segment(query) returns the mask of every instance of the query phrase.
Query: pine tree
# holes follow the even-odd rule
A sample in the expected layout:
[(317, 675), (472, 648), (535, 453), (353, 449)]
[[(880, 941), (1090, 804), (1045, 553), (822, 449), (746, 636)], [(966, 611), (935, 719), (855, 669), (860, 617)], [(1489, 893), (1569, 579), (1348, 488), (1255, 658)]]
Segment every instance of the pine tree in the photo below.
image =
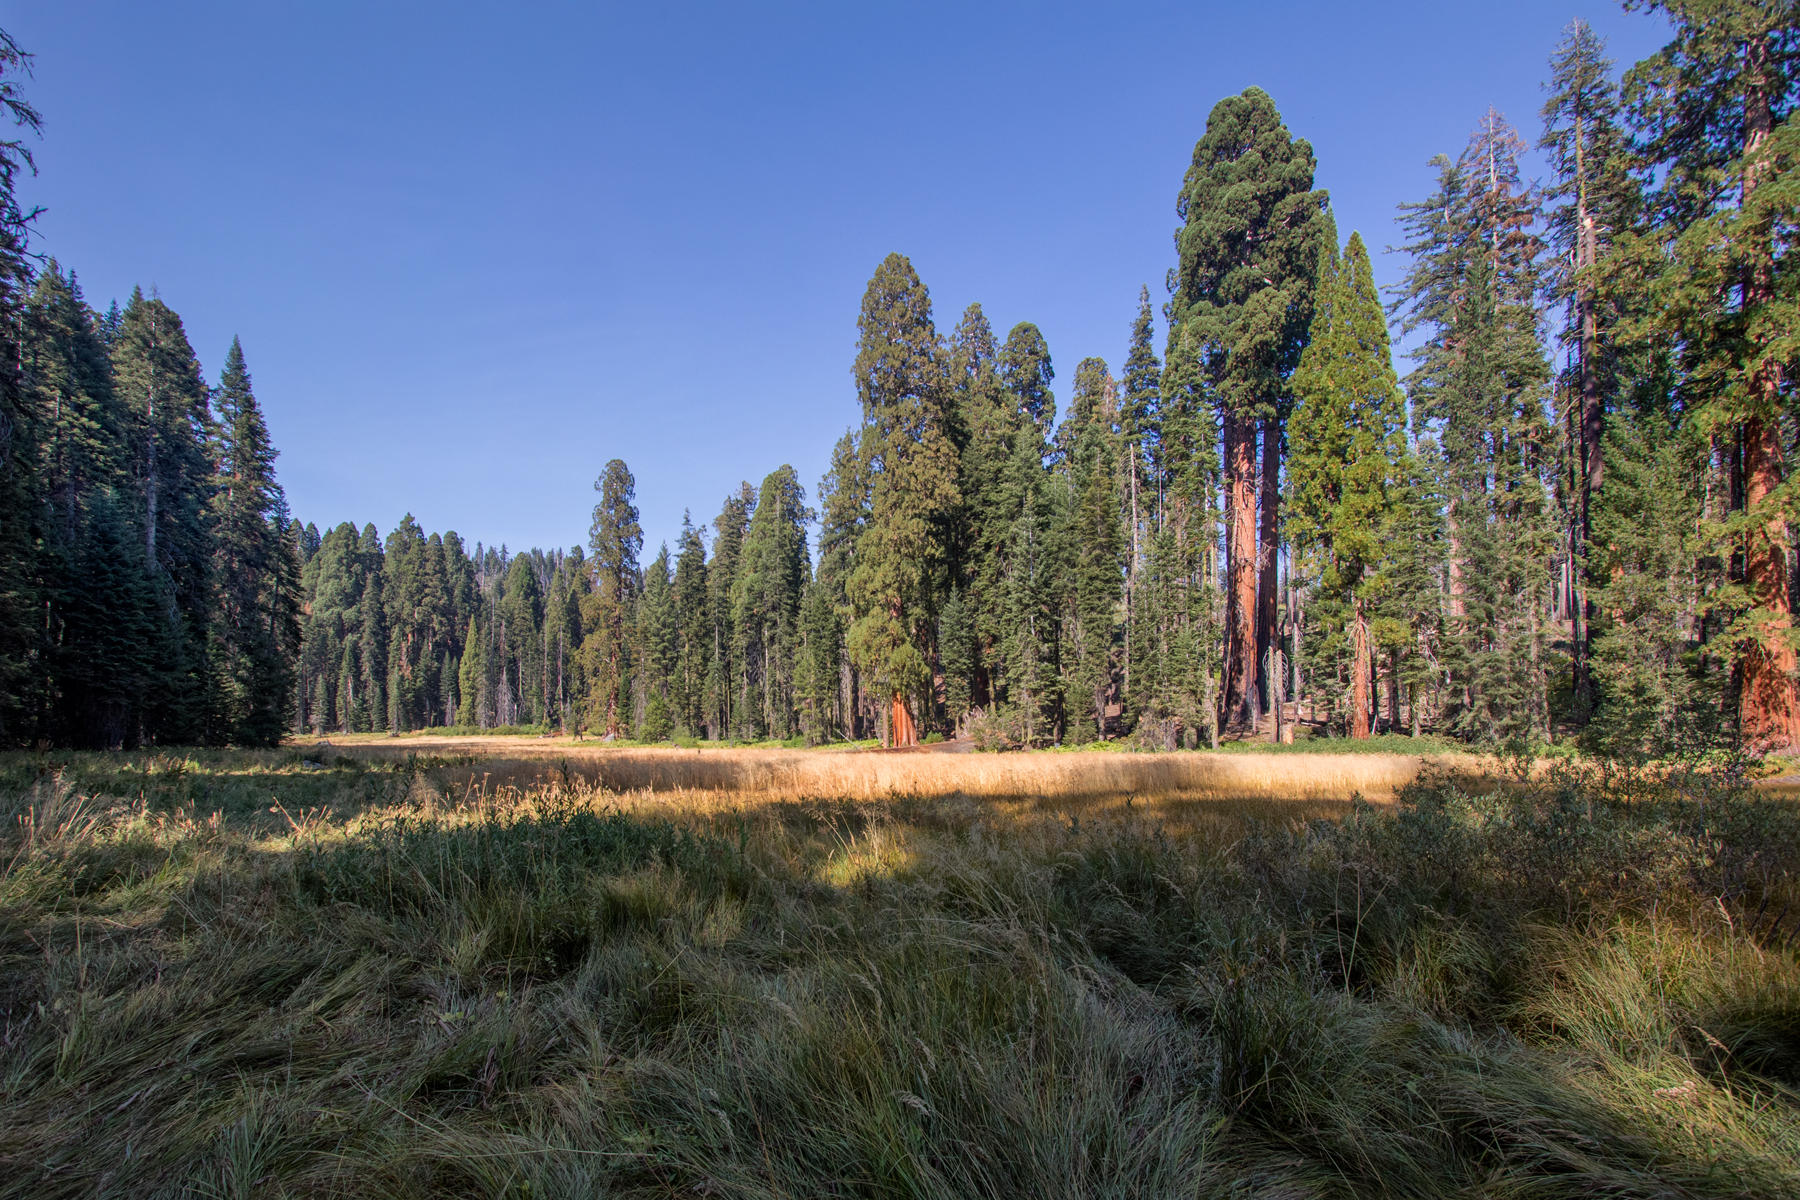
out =
[(815, 579), (803, 595), (800, 617), (800, 647), (795, 670), (795, 684), (802, 730), (809, 744), (815, 745), (833, 740), (845, 729), (840, 712), (840, 666), (843, 654), (842, 631), (836, 607), (827, 588)]
[(1557, 253), (1552, 260), (1551, 296), (1564, 302), (1566, 313), (1561, 338), (1568, 354), (1564, 391), (1568, 398), (1564, 427), (1568, 444), (1570, 582), (1576, 594), (1571, 605), (1572, 684), (1578, 716), (1586, 717), (1595, 703), (1588, 662), (1591, 625), (1598, 616), (1589, 594), (1600, 581), (1592, 572), (1593, 508), (1604, 483), (1605, 414), (1617, 401), (1619, 365), (1613, 347), (1618, 305), (1606, 303), (1601, 259), (1636, 221), (1639, 193), (1619, 112), (1618, 98), (1603, 42), (1584, 21), (1572, 22), (1552, 56), (1550, 94), (1541, 112), (1545, 130), (1539, 146), (1548, 154), (1555, 178), (1546, 192), (1548, 240)]
[(846, 588), (855, 616), (847, 638), (852, 658), (890, 698), (890, 744), (903, 745), (916, 741), (916, 715), (927, 707), (934, 652), (935, 604), (947, 566), (946, 530), (960, 501), (956, 485), (956, 454), (948, 432), (948, 399), (941, 351), (926, 289), (905, 257), (892, 253), (879, 265), (866, 290), (859, 322), (859, 350), (854, 371), (864, 416), (861, 444), (871, 479), (871, 511)]
[(1132, 327), (1121, 386), (1120, 424), (1125, 446), (1125, 478), (1127, 526), (1124, 652), (1122, 666), (1122, 688), (1126, 704), (1136, 709), (1134, 668), (1142, 641), (1139, 598), (1145, 572), (1148, 539), (1161, 507), (1158, 489), (1162, 474), (1160, 362), (1153, 348), (1154, 321), (1147, 285), (1140, 292), (1138, 313)]
[(298, 626), (299, 597), (289, 560), (296, 550), (288, 542), (286, 502), (274, 473), (275, 453), (251, 383), (240, 342), (234, 337), (213, 401), (218, 429), (212, 523), (214, 531), (211, 647), (208, 657), (217, 679), (216, 737), (247, 745), (276, 745), (289, 722), (294, 684), (294, 631)]
[(1424, 202), (1401, 206), (1412, 262), (1394, 301), (1403, 332), (1426, 331), (1413, 355), (1420, 365), (1407, 377), (1416, 432), (1433, 444), (1440, 469), (1447, 545), (1444, 659), (1451, 685), (1447, 714), (1453, 731), (1475, 738), (1542, 738), (1549, 733), (1548, 659), (1549, 565), (1557, 549), (1546, 477), (1552, 461), (1546, 407), (1550, 370), (1540, 338), (1541, 242), (1535, 232), (1539, 198), (1523, 184), (1518, 162), (1524, 146), (1498, 113), (1488, 110), (1457, 161), (1437, 158), (1438, 190)]
[(972, 706), (978, 661), (976, 630), (973, 615), (959, 588), (953, 587), (940, 608), (937, 637), (944, 685), (944, 704), (946, 719), (952, 730), (961, 728)]
[(1191, 741), (1204, 731), (1209, 743), (1217, 744), (1221, 673), (1215, 652), (1220, 643), (1224, 606), (1217, 561), (1221, 475), (1218, 430), (1191, 330), (1170, 329), (1171, 348), (1160, 385), (1162, 411), (1158, 514), (1147, 566), (1150, 585), (1144, 596), (1156, 615), (1145, 631), (1150, 678), (1140, 691), (1144, 698), (1142, 710), (1160, 729), (1162, 743), (1170, 749), (1178, 736)]
[(760, 735), (784, 738), (794, 733), (795, 707), (793, 661), (798, 649), (801, 597), (811, 575), (804, 524), (812, 517), (804, 503), (804, 492), (792, 467), (784, 465), (764, 479), (743, 544), (741, 563), (732, 587), (732, 612), (736, 644), (735, 655), (744, 673), (746, 689), (753, 698), (749, 710), (752, 725)]
[(1374, 594), (1390, 541), (1389, 487), (1395, 482), (1396, 462), (1403, 452), (1404, 407), (1393, 366), (1384, 313), (1377, 297), (1368, 255), (1359, 234), (1353, 233), (1340, 263), (1327, 258), (1320, 267), (1311, 338), (1292, 380), (1298, 404), (1289, 423), (1289, 525), (1297, 571), (1311, 586), (1308, 608), (1322, 627), (1323, 636), (1311, 640), (1316, 675), (1322, 666), (1347, 685), (1348, 729), (1351, 737), (1366, 738), (1372, 733), (1376, 644), (1372, 632)]
[[(994, 334), (980, 305), (971, 303), (959, 321), (950, 344), (950, 368), (959, 445), (958, 490), (962, 500), (951, 569), (952, 591), (960, 590), (976, 643), (968, 706), (989, 706), (1004, 687), (998, 649), (1005, 632), (1005, 611), (1001, 581), (1005, 546), (1014, 519), (1005, 484), (1013, 439), (1021, 423), (1021, 403), (1001, 382), (1000, 353)], [(953, 723), (961, 720), (961, 709), (947, 698), (948, 716)], [(1025, 383), (1049, 382), (1026, 377)]]
[(1613, 414), (1606, 427), (1607, 484), (1593, 508), (1595, 602), (1606, 618), (1595, 626), (1593, 665), (1599, 705), (1587, 730), (1588, 745), (1606, 756), (1629, 760), (1653, 759), (1711, 746), (1720, 734), (1718, 679), (1703, 672), (1695, 619), (1705, 605), (1695, 564), (1705, 550), (1699, 535), (1705, 513), (1701, 482), (1707, 478), (1710, 449), (1704, 429), (1675, 412), (1627, 411)]
[(32, 514), (40, 512), (44, 487), (37, 470), (36, 452), (41, 436), (20, 369), (23, 295), (30, 282), (27, 236), (36, 211), (23, 210), (16, 191), (20, 173), (35, 171), (35, 163), (22, 135), (37, 132), (42, 122), (37, 112), (23, 97), (19, 80), (30, 72), (31, 59), (6, 32), (0, 30), (0, 108), (21, 136), (0, 140), (0, 741), (11, 742), (27, 737), (33, 717), (28, 701), (34, 654), (41, 651), (34, 636), (38, 603)]
[(712, 659), (712, 631), (708, 595), (708, 574), (703, 537), (704, 529), (694, 527), (685, 510), (679, 539), (673, 586), (679, 638), (678, 662), (674, 684), (673, 702), (675, 722), (690, 736), (698, 736), (704, 731), (706, 720), (706, 685)]
[(628, 699), (630, 663), (630, 609), (639, 588), (638, 555), (643, 539), (635, 502), (635, 482), (624, 461), (611, 459), (594, 485), (602, 500), (594, 507), (589, 542), (593, 590), (584, 601), (584, 656), (589, 679), (589, 718), (613, 737), (620, 733)]
[(728, 496), (713, 524), (715, 536), (707, 578), (712, 645), (706, 693), (709, 718), (714, 739), (731, 738), (745, 732), (744, 671), (735, 651), (738, 643), (731, 600), (736, 577), (741, 568), (742, 548), (755, 507), (756, 495), (746, 480), (735, 494)]
[(498, 649), (503, 658), (502, 676), (511, 682), (517, 706), (514, 723), (539, 723), (548, 720), (540, 664), (542, 648), (541, 631), (544, 619), (543, 595), (531, 557), (525, 553), (513, 558), (504, 578), (497, 610), (503, 633)]
[(1124, 454), (1118, 421), (1116, 390), (1104, 360), (1089, 357), (1078, 364), (1068, 418), (1059, 430), (1067, 492), (1062, 557), (1067, 564), (1062, 615), (1062, 692), (1068, 703), (1067, 723), (1070, 736), (1081, 742), (1108, 734), (1108, 705), (1115, 693), (1115, 653), (1125, 570), (1123, 516), (1119, 470)]
[(638, 737), (645, 742), (667, 741), (674, 731), (673, 685), (678, 669), (680, 633), (668, 547), (665, 543), (644, 573), (643, 591), (637, 609), (638, 630), (636, 636), (641, 653), (641, 673), (644, 696), (643, 716), (638, 723)]
[(385, 604), (385, 557), (381, 539), (375, 526), (368, 522), (361, 532), (356, 551), (357, 590), (355, 635), (348, 648), (352, 655), (345, 666), (355, 677), (353, 722), (348, 728), (366, 731), (390, 731), (388, 649), (388, 631)]
[(856, 433), (847, 431), (834, 446), (829, 469), (819, 484), (820, 518), (819, 557), (815, 582), (832, 607), (839, 648), (837, 706), (846, 736), (853, 739), (863, 735), (867, 722), (859, 673), (843, 642), (843, 634), (855, 617), (848, 593), (848, 580), (854, 565), (857, 545), (869, 518), (869, 478)]
[(147, 710), (147, 733), (156, 740), (199, 741), (215, 723), (213, 713), (217, 701), (207, 657), (213, 591), (212, 468), (208, 446), (214, 434), (206, 386), (179, 317), (159, 299), (135, 291), (124, 312), (112, 355), (116, 392), (126, 415), (128, 460), (146, 561), (165, 613), (165, 658)]
[(483, 655), (484, 640), (481, 635), (477, 618), (472, 614), (468, 620), (459, 668), (458, 682), (459, 704), (456, 716), (456, 725), (479, 728), (490, 724), (484, 700), (486, 677)]

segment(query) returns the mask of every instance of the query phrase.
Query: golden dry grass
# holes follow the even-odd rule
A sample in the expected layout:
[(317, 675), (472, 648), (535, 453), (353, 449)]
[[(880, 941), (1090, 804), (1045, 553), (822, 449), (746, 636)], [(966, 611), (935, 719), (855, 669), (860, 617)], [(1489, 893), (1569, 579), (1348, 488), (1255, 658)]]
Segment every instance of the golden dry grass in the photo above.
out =
[(574, 775), (613, 792), (740, 792), (785, 799), (867, 800), (961, 796), (994, 800), (1093, 801), (1286, 802), (1343, 804), (1357, 797), (1383, 804), (1424, 773), (1496, 774), (1498, 763), (1468, 756), (1361, 754), (1259, 754), (1255, 753), (1093, 754), (1012, 753), (998, 754), (899, 753), (755, 748), (613, 748), (553, 739), (424, 737), (401, 740), (358, 740), (332, 746), (335, 752), (372, 761), (388, 761), (416, 754), (467, 756), (472, 778), (523, 788)]

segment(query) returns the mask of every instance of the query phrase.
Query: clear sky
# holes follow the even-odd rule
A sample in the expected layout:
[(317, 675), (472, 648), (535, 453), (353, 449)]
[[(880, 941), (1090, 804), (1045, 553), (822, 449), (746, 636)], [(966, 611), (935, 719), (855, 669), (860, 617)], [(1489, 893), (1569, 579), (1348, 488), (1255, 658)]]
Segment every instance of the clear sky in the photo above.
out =
[(388, 530), (408, 510), (427, 528), (518, 548), (585, 543), (595, 476), (616, 455), (634, 470), (648, 556), (678, 530), (684, 506), (706, 522), (735, 484), (791, 462), (812, 494), (835, 439), (858, 415), (850, 369), (860, 295), (876, 263), (892, 249), (909, 255), (932, 292), (940, 331), (978, 299), (1001, 335), (1020, 319), (1040, 325), (1055, 359), (1059, 400), (1087, 354), (1120, 366), (1141, 283), (1160, 307), (1173, 254), (1174, 197), (1212, 104), (1254, 83), (1271, 93), (1293, 132), (1312, 141), (1343, 235), (1362, 230), (1383, 283), (1398, 276), (1394, 205), (1429, 193), (1433, 153), (1456, 153), (1489, 103), (1535, 140), (1548, 55), (1571, 18), (1588, 20), (1623, 67), (1663, 42), (1664, 22), (1599, 1), (1187, 4), (636, 4), (4, 0), (0, 21), (37, 60), (28, 93), (46, 122), (26, 200), (46, 206), (36, 245), (76, 269), (97, 308), (143, 284), (178, 309), (211, 379), (238, 334), (280, 452), (279, 471), (295, 513), (324, 527), (347, 519)]

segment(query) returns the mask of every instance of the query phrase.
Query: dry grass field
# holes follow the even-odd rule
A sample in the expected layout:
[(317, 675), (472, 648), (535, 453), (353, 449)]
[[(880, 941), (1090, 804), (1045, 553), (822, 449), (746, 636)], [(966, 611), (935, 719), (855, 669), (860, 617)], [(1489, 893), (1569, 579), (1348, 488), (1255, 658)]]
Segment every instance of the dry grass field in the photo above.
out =
[(476, 764), (493, 785), (531, 786), (576, 775), (610, 792), (731, 791), (798, 799), (875, 799), (959, 796), (995, 799), (1108, 800), (1118, 803), (1163, 799), (1187, 801), (1287, 800), (1312, 803), (1343, 803), (1358, 795), (1372, 802), (1387, 802), (1423, 772), (1502, 773), (1501, 763), (1468, 755), (1416, 755), (1365, 753), (1018, 753), (978, 754), (830, 749), (613, 747), (561, 738), (408, 737), (403, 739), (365, 736), (325, 743), (318, 752), (395, 765), (417, 755)]
[(1123, 1196), (1795, 1196), (1800, 1184), (1800, 817), (1723, 773), (1664, 775), (1558, 768), (1504, 781), (1403, 757), (1303, 755), (953, 755), (608, 749), (407, 740), (273, 751), (0, 756), (0, 1197)]

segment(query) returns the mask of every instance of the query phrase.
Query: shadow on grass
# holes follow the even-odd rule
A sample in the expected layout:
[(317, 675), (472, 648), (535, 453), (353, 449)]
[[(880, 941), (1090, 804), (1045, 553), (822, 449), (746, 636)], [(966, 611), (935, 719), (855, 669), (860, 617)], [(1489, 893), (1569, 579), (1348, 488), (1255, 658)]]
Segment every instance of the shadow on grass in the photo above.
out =
[[(0, 857), (0, 1195), (289, 1194), (1167, 1195), (1792, 1194), (1800, 1109), (1789, 1075), (1800, 969), (1776, 911), (1793, 893), (1793, 812), (1734, 795), (1591, 795), (1567, 780), (1501, 793), (1430, 780), (1391, 808), (1322, 809), (1115, 797), (997, 801), (960, 793), (852, 800), (705, 791), (599, 794), (576, 772), (521, 789), (505, 776), (471, 788), (467, 763), (342, 772), (344, 796), (303, 811), (224, 815), (80, 795), (66, 776), (5, 797), (14, 818)], [(315, 776), (222, 762), (218, 786), (316, 788)]]

